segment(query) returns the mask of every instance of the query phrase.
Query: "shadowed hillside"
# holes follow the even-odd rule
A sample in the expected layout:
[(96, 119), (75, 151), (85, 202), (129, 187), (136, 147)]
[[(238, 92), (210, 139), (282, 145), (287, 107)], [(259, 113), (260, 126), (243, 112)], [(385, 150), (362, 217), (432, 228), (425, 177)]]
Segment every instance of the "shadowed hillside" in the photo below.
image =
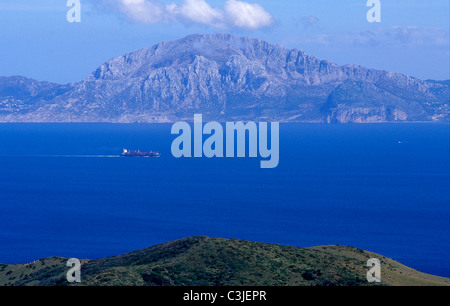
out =
[[(411, 269), (383, 256), (352, 247), (336, 246), (322, 246), (310, 248), (304, 248), (267, 244), (240, 240), (202, 237), (192, 237), (162, 244), (127, 254), (96, 260), (82, 260), (81, 285), (88, 286), (104, 286), (108, 285), (125, 286), (284, 286), (359, 286), (369, 285), (366, 279), (367, 269), (366, 265), (368, 258), (378, 258), (382, 264), (381, 273), (382, 285), (446, 285), (450, 285), (450, 279), (425, 274)], [(66, 265), (67, 258), (52, 257), (26, 264), (14, 265), (0, 265), (0, 285), (15, 285), (64, 286), (69, 285), (66, 280), (66, 274), (69, 269)]]

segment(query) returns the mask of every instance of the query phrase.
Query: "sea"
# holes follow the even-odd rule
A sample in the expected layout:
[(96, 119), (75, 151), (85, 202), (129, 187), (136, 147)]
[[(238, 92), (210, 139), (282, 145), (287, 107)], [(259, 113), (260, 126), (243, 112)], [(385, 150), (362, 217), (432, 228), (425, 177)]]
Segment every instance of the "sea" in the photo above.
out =
[[(344, 245), (368, 250), (393, 259), (422, 272), (450, 277), (450, 124), (409, 123), (399, 124), (336, 125), (295, 123), (280, 123), (279, 166), (273, 169), (260, 169), (260, 158), (176, 158), (172, 156), (171, 145), (176, 136), (171, 134), (171, 124), (106, 124), (101, 123), (35, 124), (0, 124), (0, 262), (11, 264), (31, 262), (44, 257), (59, 256), (83, 259), (93, 259), (117, 255), (189, 236), (204, 236), (241, 239), (269, 243), (305, 247), (321, 245)], [(141, 158), (119, 157), (123, 148), (145, 151), (153, 150), (161, 153), (161, 158)]]

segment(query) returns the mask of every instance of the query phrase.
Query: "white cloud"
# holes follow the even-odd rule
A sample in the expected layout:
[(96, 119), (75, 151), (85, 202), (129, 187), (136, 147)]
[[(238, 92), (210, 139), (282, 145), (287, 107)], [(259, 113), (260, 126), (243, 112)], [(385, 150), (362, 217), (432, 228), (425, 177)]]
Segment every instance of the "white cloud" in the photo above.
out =
[(330, 33), (317, 34), (312, 36), (305, 36), (300, 39), (301, 43), (318, 44), (326, 46), (347, 45), (378, 47), (412, 47), (425, 46), (445, 48), (449, 48), (449, 29), (427, 27), (409, 26), (393, 26), (358, 32)]
[(438, 28), (411, 26), (393, 26), (388, 28), (381, 28), (376, 30), (358, 33), (353, 35), (354, 36), (349, 35), (349, 40), (352, 39), (354, 44), (364, 45), (364, 44), (368, 45), (407, 46), (441, 46), (448, 47), (448, 37), (449, 33), (443, 29)]
[(103, 0), (103, 4), (115, 10), (124, 15), (129, 19), (137, 23), (152, 24), (158, 23), (163, 21), (166, 13), (165, 6), (161, 3), (157, 1), (141, 0)]
[(319, 22), (319, 21), (318, 17), (312, 15), (310, 16), (305, 16), (301, 17), (300, 21), (302, 24), (304, 28), (308, 28), (313, 26)]
[(255, 3), (251, 3), (235, 0), (227, 0), (224, 9), (214, 8), (205, 0), (183, 0), (181, 4), (173, 3), (167, 5), (158, 0), (102, 0), (101, 4), (105, 7), (110, 8), (120, 13), (132, 21), (138, 23), (151, 24), (163, 22), (172, 22), (179, 21), (187, 23), (207, 25), (217, 27), (236, 27), (249, 29), (253, 30), (269, 26), (273, 23), (273, 17), (260, 5)]
[(226, 11), (231, 23), (235, 26), (245, 28), (252, 29), (256, 29), (269, 26), (273, 24), (273, 18), (261, 5), (254, 3), (250, 3), (234, 0), (227, 0), (225, 7), (225, 11)]
[(166, 9), (168, 13), (172, 16), (179, 17), (183, 20), (194, 23), (214, 25), (219, 25), (223, 23), (223, 12), (220, 10), (212, 8), (205, 0), (184, 0), (181, 5), (173, 4), (167, 5)]

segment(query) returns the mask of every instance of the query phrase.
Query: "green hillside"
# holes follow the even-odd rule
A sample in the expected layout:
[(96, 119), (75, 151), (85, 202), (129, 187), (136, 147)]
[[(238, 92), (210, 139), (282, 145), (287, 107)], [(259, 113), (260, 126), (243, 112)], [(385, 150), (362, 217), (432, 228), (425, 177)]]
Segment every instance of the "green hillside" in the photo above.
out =
[[(415, 285), (419, 286), (440, 285), (450, 286), (450, 279), (429, 275), (416, 271), (386, 257), (352, 247), (336, 246), (324, 246), (309, 248), (304, 248), (267, 244), (240, 240), (202, 237), (192, 237), (162, 244), (127, 254), (96, 260), (82, 260), (81, 278), (83, 286), (237, 286), (245, 285), (258, 286), (358, 286), (369, 285), (366, 279), (367, 268), (366, 263), (369, 258), (377, 258), (382, 262), (381, 275), (381, 285)], [(69, 269), (66, 265), (67, 258), (52, 257), (26, 264), (12, 265), (0, 265), (0, 285), (15, 286), (31, 285), (48, 286), (64, 286), (69, 285), (66, 280), (66, 274)]]

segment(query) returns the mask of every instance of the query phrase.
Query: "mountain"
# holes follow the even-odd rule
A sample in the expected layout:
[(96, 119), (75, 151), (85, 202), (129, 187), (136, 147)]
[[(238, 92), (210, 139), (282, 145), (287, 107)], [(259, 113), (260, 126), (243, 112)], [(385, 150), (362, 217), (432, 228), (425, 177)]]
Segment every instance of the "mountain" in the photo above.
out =
[(0, 77), (0, 122), (170, 122), (187, 119), (192, 120), (194, 113), (203, 113), (205, 120), (256, 120), (300, 121), (337, 123), (358, 122), (423, 121), (450, 121), (450, 92), (449, 81), (422, 80), (397, 73), (372, 69), (354, 65), (339, 66), (331, 62), (308, 55), (297, 49), (291, 50), (256, 39), (222, 34), (214, 35), (192, 35), (176, 41), (162, 42), (152, 47), (133, 52), (106, 62), (83, 81), (64, 85), (36, 81), (21, 77)]
[[(325, 246), (306, 248), (276, 245), (231, 239), (200, 237), (192, 237), (158, 245), (142, 250), (118, 256), (94, 260), (82, 260), (81, 273), (81, 285), (86, 286), (247, 286), (362, 286), (369, 285), (366, 279), (368, 269), (366, 265), (369, 258), (378, 258), (381, 263), (381, 285), (428, 286), (434, 285), (443, 286), (450, 286), (450, 279), (421, 273), (383, 256), (352, 247), (336, 246)], [(68, 258), (53, 257), (36, 261), (32, 263), (17, 265), (0, 265), (0, 285), (15, 286), (31, 285), (42, 286), (67, 286), (66, 275), (69, 269), (66, 265)]]

